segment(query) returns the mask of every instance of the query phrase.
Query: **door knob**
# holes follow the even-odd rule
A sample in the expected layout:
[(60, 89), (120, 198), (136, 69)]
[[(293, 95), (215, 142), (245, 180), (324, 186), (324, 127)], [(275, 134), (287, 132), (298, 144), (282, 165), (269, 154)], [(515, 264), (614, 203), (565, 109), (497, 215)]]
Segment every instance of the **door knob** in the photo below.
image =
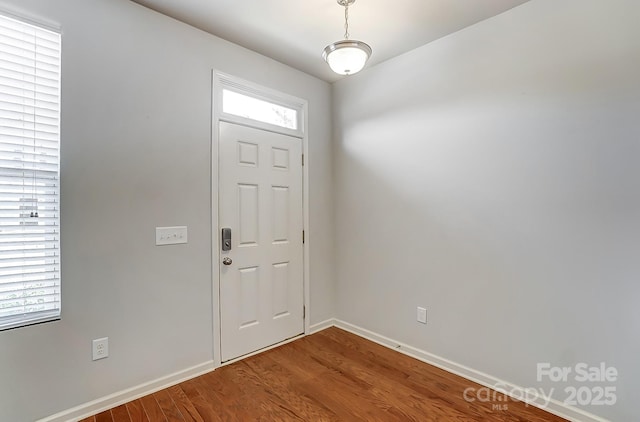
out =
[(229, 266), (227, 265), (231, 265), (233, 261), (232, 260), (231, 258), (227, 257), (225, 257), (222, 262), (223, 264)]

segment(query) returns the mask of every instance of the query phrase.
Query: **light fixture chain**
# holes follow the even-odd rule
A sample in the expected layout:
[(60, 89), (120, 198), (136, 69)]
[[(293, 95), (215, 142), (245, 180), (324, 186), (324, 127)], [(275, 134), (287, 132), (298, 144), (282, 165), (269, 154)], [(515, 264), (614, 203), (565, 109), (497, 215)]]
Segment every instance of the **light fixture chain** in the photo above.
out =
[(344, 37), (345, 39), (349, 39), (349, 21), (348, 23), (349, 15), (349, 4), (348, 2), (345, 6), (345, 23), (344, 28), (345, 26), (345, 32)]

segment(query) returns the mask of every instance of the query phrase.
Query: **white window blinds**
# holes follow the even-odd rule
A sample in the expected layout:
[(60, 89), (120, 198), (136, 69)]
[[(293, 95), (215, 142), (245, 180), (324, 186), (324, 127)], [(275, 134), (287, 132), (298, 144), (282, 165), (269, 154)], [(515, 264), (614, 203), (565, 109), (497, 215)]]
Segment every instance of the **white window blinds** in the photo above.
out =
[(0, 15), (0, 329), (7, 329), (60, 318), (59, 173), (61, 40), (60, 34)]

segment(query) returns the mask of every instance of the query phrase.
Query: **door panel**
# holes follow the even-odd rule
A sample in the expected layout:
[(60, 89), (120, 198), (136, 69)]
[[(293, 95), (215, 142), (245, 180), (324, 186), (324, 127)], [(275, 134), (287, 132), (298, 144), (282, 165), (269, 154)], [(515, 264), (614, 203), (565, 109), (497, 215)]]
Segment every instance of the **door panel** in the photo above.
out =
[[(302, 189), (302, 141), (297, 138), (221, 121), (219, 141), (219, 209), (220, 227), (232, 228), (232, 249), (220, 254), (220, 302), (222, 361), (226, 361), (277, 343), (304, 332), (303, 309)], [(231, 258), (230, 265), (222, 265), (223, 258)]]

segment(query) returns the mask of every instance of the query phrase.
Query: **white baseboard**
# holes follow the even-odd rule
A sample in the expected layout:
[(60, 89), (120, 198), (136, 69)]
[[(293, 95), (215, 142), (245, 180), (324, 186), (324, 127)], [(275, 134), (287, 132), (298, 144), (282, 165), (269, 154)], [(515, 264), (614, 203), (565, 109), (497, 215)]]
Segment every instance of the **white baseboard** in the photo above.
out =
[(204, 374), (210, 372), (215, 369), (213, 361), (209, 361), (186, 369), (131, 388), (120, 391), (95, 400), (55, 414), (39, 420), (38, 422), (60, 422), (77, 421), (139, 398)]
[(331, 318), (324, 321), (314, 324), (309, 327), (310, 329), (308, 333), (306, 334), (312, 334), (333, 326), (336, 326), (336, 319), (332, 318)]
[[(524, 388), (511, 384), (492, 376), (430, 353), (397, 341), (349, 323), (334, 318), (334, 326), (409, 356), (489, 388), (495, 389), (496, 386), (500, 386), (501, 390), (516, 399), (520, 400), (524, 397), (529, 397)], [(555, 400), (551, 399), (547, 406), (540, 396), (526, 401), (531, 405), (573, 422), (610, 422), (605, 419)]]

